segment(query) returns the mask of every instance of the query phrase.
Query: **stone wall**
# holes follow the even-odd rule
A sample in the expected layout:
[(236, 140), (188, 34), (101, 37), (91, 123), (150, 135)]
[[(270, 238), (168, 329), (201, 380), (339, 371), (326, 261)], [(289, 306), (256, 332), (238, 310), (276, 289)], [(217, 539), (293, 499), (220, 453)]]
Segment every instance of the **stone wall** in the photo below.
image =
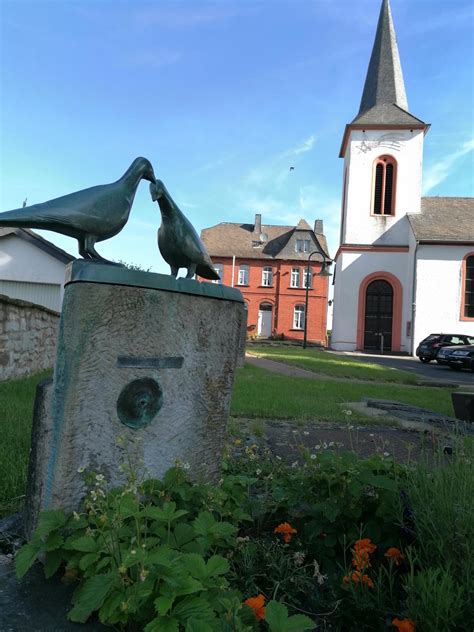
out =
[(55, 359), (55, 352), (59, 321), (59, 313), (29, 302), (0, 295), (0, 381), (20, 377), (32, 372), (52, 367)]

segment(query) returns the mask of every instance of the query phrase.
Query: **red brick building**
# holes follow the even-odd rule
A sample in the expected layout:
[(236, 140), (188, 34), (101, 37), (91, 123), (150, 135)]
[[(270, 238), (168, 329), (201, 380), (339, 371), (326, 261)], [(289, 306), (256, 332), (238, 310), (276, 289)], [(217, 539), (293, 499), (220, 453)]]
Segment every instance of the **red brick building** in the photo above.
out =
[(285, 339), (302, 340), (304, 334), (306, 279), (306, 268), (309, 255), (317, 251), (311, 258), (309, 281), (308, 318), (307, 337), (308, 341), (325, 344), (326, 336), (328, 292), (328, 276), (317, 276), (323, 260), (321, 249), (330, 263), (322, 220), (316, 220), (313, 230), (303, 218), (294, 226), (261, 225), (261, 214), (256, 214), (254, 224), (222, 223), (203, 230), (201, 237), (224, 284), (237, 287), (241, 290), (248, 308), (248, 331), (262, 337), (268, 337), (275, 334), (284, 334)]

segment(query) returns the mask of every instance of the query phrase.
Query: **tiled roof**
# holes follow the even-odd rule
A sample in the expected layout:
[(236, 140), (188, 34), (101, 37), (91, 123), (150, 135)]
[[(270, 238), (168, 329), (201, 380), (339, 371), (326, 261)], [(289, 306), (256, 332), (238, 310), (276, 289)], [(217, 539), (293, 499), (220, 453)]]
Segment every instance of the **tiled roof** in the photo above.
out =
[(415, 237), (419, 241), (474, 242), (474, 198), (450, 197), (424, 197), (421, 201), (421, 213), (411, 213), (407, 215)]
[[(305, 220), (300, 220), (297, 226), (283, 226), (262, 224), (260, 233), (254, 232), (254, 224), (222, 223), (201, 231), (201, 238), (211, 257), (228, 257), (235, 256), (239, 258), (256, 259), (266, 259), (307, 260), (308, 253), (296, 252), (295, 245), (296, 239), (309, 239), (313, 242), (310, 248), (310, 252), (317, 250), (317, 242), (330, 260), (325, 236), (321, 234), (316, 235), (309, 225)], [(323, 257), (319, 255), (312, 258), (316, 261), (322, 261)]]
[(29, 229), (23, 228), (15, 228), (5, 227), (0, 229), (0, 238), (11, 235), (14, 235), (31, 243), (37, 247), (63, 263), (67, 264), (75, 260), (75, 257), (63, 250), (57, 247), (56, 245)]

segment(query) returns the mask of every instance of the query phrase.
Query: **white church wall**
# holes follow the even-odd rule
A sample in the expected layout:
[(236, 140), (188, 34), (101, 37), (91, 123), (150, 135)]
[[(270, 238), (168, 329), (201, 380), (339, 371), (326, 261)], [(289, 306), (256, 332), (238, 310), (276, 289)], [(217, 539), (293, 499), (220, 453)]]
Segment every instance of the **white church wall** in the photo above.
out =
[(474, 246), (419, 245), (417, 253), (416, 293), (416, 317), (414, 330), (415, 350), (420, 341), (431, 333), (457, 333), (469, 335), (474, 335), (474, 321), (461, 321), (460, 314), (463, 288), (461, 275), (462, 261), (466, 254), (474, 251)]
[(57, 311), (61, 311), (64, 278), (66, 265), (27, 241), (12, 235), (0, 238), (0, 292), (12, 298), (29, 301)]
[[(420, 212), (423, 140), (423, 130), (352, 130), (346, 154), (345, 165), (347, 173), (346, 207), (342, 239), (342, 243), (353, 244), (406, 245), (408, 240), (409, 226), (405, 216), (407, 212)], [(375, 159), (383, 155), (393, 156), (397, 162), (395, 216), (371, 215), (373, 176), (373, 167)]]
[(412, 288), (412, 254), (407, 252), (367, 252), (359, 253), (341, 252), (338, 257), (336, 267), (336, 276), (334, 298), (334, 310), (331, 345), (333, 349), (343, 351), (353, 351), (357, 349), (357, 335), (359, 300), (359, 288), (366, 277), (376, 272), (388, 272), (396, 277), (400, 281), (402, 288), (402, 302), (400, 351), (409, 353), (411, 349), (411, 326), (406, 323), (411, 322)]

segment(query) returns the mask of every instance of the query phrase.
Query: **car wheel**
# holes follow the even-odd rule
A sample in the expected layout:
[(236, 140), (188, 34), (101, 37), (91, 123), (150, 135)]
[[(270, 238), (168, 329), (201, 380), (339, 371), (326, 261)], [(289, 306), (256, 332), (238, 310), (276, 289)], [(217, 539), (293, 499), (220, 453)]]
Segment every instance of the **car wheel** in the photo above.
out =
[(423, 363), (429, 363), (431, 360), (431, 358), (424, 357), (420, 357), (420, 361)]
[(442, 361), (438, 360), (436, 360), (436, 361), (438, 365), (442, 365), (444, 363)]

